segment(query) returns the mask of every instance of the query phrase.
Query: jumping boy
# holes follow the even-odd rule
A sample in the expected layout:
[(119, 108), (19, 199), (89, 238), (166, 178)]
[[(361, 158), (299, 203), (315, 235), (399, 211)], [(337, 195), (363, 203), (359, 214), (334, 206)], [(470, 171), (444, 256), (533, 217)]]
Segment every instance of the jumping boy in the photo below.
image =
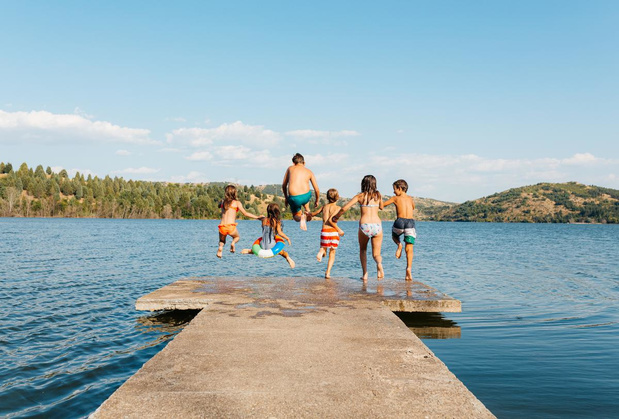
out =
[(392, 239), (398, 245), (395, 256), (399, 259), (401, 257), (403, 244), (400, 241), (400, 235), (404, 234), (405, 250), (407, 258), (406, 281), (412, 281), (412, 272), (413, 246), (415, 242), (416, 236), (415, 222), (413, 218), (413, 214), (415, 207), (414, 201), (412, 197), (407, 195), (408, 185), (405, 180), (400, 179), (393, 183), (394, 196), (384, 202), (384, 206), (395, 204), (397, 217), (393, 225), (392, 232)]
[(301, 154), (297, 153), (292, 158), (293, 165), (288, 168), (285, 174), (282, 184), (282, 189), (286, 204), (289, 205), (295, 221), (300, 222), (300, 228), (307, 231), (306, 221), (311, 221), (311, 215), (309, 206), (309, 202), (311, 198), (310, 182), (316, 195), (315, 206), (318, 206), (320, 194), (316, 179), (312, 171), (306, 168), (304, 158)]
[(311, 213), (312, 217), (322, 213), (323, 224), (320, 236), (320, 249), (316, 257), (317, 261), (321, 262), (329, 248), (329, 255), (327, 269), (324, 277), (329, 280), (335, 257), (335, 252), (339, 245), (339, 238), (345, 234), (332, 219), (333, 215), (337, 214), (341, 208), (337, 203), (339, 198), (339, 194), (337, 190), (332, 188), (327, 191), (327, 199), (329, 203)]

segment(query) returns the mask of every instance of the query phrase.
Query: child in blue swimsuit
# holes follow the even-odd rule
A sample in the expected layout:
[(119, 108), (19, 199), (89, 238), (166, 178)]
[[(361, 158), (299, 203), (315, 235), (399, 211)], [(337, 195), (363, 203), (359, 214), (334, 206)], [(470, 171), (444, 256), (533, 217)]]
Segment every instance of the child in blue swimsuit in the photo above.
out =
[(380, 193), (376, 188), (376, 178), (371, 175), (366, 175), (361, 182), (361, 192), (351, 199), (332, 219), (335, 223), (341, 215), (355, 204), (359, 202), (361, 209), (361, 213), (358, 237), (360, 249), (360, 260), (363, 274), (362, 278), (365, 282), (368, 276), (367, 267), (367, 248), (370, 241), (372, 246), (372, 254), (377, 267), (377, 279), (380, 280), (384, 277), (384, 273), (382, 263), (381, 249), (383, 236), (381, 219), (378, 215), (378, 210), (383, 208), (382, 198)]

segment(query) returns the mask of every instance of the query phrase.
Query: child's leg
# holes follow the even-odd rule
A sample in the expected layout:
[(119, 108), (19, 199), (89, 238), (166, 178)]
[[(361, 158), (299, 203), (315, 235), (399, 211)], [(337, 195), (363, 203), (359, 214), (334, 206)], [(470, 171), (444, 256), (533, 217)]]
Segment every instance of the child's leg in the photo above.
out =
[(360, 254), (360, 260), (363, 274), (361, 280), (366, 281), (368, 276), (367, 269), (367, 247), (369, 239), (360, 229), (358, 235)]
[(242, 249), (241, 254), (253, 254), (252, 249)]
[(293, 268), (295, 267), (295, 263), (292, 259), (287, 252), (282, 250), (280, 253), (281, 256), (284, 257), (289, 264), (291, 268)]
[(331, 272), (331, 270), (333, 266), (335, 258), (336, 249), (332, 248), (329, 251), (328, 263), (326, 272), (325, 277), (326, 279), (330, 278)]
[(222, 258), (222, 254), (223, 248), (225, 244), (226, 240), (226, 235), (221, 235), (223, 234), (219, 233), (219, 247), (216, 255), (217, 255), (218, 258)]
[(413, 250), (413, 244), (409, 243), (407, 243), (405, 247), (405, 249), (407, 260), (406, 277), (404, 278), (408, 281), (412, 281), (412, 272)]
[(326, 248), (322, 247), (319, 250), (318, 254), (316, 256), (317, 261), (320, 262), (325, 255), (327, 251), (326, 252)]
[(303, 206), (304, 208), (304, 213), (308, 222), (311, 221), (312, 218), (311, 213), (309, 202)]
[(381, 251), (382, 245), (383, 233), (381, 233), (371, 238), (372, 244), (372, 252), (374, 260), (377, 266), (377, 279), (381, 280), (384, 276), (384, 273), (382, 264), (382, 260)]
[(235, 228), (233, 232), (229, 235), (232, 237), (232, 242), (230, 248), (230, 252), (233, 253), (235, 252), (235, 247), (236, 243), (240, 240), (240, 236), (237, 229)]
[(393, 232), (392, 233), (392, 239), (397, 245), (398, 246), (395, 254), (395, 256), (398, 260), (401, 256), (402, 250), (403, 250), (403, 246), (400, 240), (400, 239), (399, 235), (398, 235)]

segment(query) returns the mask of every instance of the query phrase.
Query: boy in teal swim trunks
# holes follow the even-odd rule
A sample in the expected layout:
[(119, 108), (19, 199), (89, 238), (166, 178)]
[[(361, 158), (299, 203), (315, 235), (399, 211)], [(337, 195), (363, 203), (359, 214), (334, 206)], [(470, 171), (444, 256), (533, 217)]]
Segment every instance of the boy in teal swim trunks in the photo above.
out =
[(318, 206), (320, 194), (316, 179), (312, 171), (306, 168), (304, 158), (301, 154), (297, 153), (292, 158), (293, 165), (288, 168), (285, 174), (282, 184), (282, 189), (286, 204), (289, 205), (295, 221), (300, 222), (300, 228), (307, 231), (306, 221), (311, 221), (311, 216), (309, 202), (311, 198), (310, 182), (315, 192), (315, 207)]

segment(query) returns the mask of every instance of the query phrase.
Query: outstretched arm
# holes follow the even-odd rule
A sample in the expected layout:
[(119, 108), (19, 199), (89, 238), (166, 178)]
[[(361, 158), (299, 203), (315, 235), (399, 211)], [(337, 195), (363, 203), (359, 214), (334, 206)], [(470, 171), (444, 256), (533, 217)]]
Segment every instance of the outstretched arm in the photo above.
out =
[(237, 200), (237, 204), (240, 211), (244, 216), (248, 218), (257, 219), (261, 218), (261, 217), (248, 212), (245, 210), (241, 202)]
[(315, 203), (315, 207), (318, 207), (319, 203), (320, 193), (317, 183), (317, 181), (314, 174), (310, 170), (311, 174), (310, 181), (314, 190), (316, 196)]
[(282, 183), (282, 190), (284, 197), (284, 204), (286, 208), (288, 205), (288, 194), (289, 174), (289, 169), (287, 169), (284, 176)]
[(348, 210), (356, 203), (359, 201), (359, 195), (357, 195), (351, 199), (348, 203), (341, 208), (339, 212), (332, 217), (331, 218), (333, 222), (337, 222), (342, 215)]
[(291, 241), (288, 236), (283, 233), (281, 226), (281, 224), (278, 224), (276, 231), (276, 234), (280, 236), (286, 240), (287, 240), (289, 245), (291, 246)]
[(313, 212), (311, 212), (311, 216), (313, 217), (319, 214), (323, 211), (324, 207), (325, 206), (323, 206), (318, 208)]
[(395, 202), (395, 196), (390, 197), (392, 198), (387, 199), (389, 200), (383, 202), (383, 207), (385, 207), (391, 204), (394, 204)]

